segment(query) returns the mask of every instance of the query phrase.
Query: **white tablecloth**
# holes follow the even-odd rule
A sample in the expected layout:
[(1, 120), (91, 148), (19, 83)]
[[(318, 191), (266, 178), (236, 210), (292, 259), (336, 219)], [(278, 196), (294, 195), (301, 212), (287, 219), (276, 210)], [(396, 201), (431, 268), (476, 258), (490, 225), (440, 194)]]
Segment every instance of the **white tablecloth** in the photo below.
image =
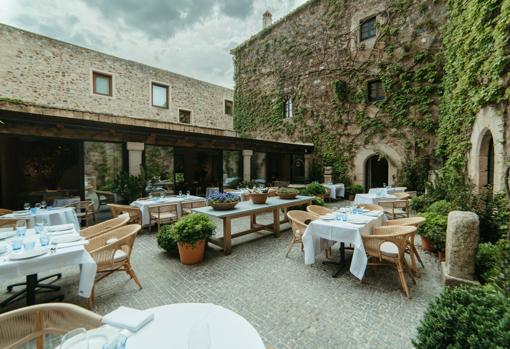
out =
[(335, 199), (346, 196), (345, 195), (345, 188), (344, 184), (340, 184), (321, 184), (325, 187), (329, 189), (330, 189), (330, 198), (333, 199)]
[(387, 194), (381, 195), (381, 196), (374, 194), (356, 194), (354, 202), (356, 204), (377, 204), (382, 201), (392, 201), (397, 199), (397, 197), (393, 195)]
[(175, 203), (177, 205), (177, 216), (180, 217), (182, 211), (181, 207), (181, 203), (188, 202), (205, 201), (205, 199), (201, 197), (195, 196), (191, 196), (181, 198), (177, 197), (172, 197), (158, 198), (143, 200), (138, 200), (131, 203), (131, 206), (137, 207), (140, 209), (142, 216), (142, 225), (146, 226), (150, 223), (149, 212), (149, 208), (156, 206)]
[(348, 219), (356, 217), (366, 217), (370, 219), (368, 223), (361, 225), (334, 220), (327, 220), (318, 219), (310, 222), (303, 236), (305, 264), (314, 264), (317, 255), (321, 254), (326, 248), (330, 247), (336, 242), (342, 242), (354, 245), (354, 251), (351, 262), (350, 268), (350, 272), (360, 280), (363, 278), (368, 261), (361, 236), (371, 234), (372, 229), (383, 224), (384, 220), (384, 215), (381, 211), (379, 217), (370, 217), (363, 215), (348, 215)]
[(205, 322), (209, 330), (210, 345), (208, 349), (265, 349), (265, 345), (254, 327), (241, 316), (225, 308), (211, 304), (202, 304), (185, 303), (161, 306), (147, 310), (154, 313), (154, 320), (127, 339), (126, 349), (188, 349), (188, 339), (191, 328)]
[(376, 194), (380, 191), (391, 194), (392, 193), (396, 193), (405, 192), (407, 188), (408, 187), (394, 187), (390, 188), (373, 188), (369, 189), (369, 194)]
[(10, 214), (2, 215), (0, 218), (11, 219), (25, 219), (28, 223), (28, 227), (32, 228), (35, 224), (35, 218), (40, 217), (49, 225), (72, 224), (74, 225), (76, 231), (80, 231), (80, 225), (75, 212), (74, 208), (70, 207), (70, 208), (41, 209), (39, 209), (35, 214), (31, 213), (22, 216), (20, 215)]
[[(57, 270), (67, 266), (80, 265), (79, 295), (85, 298), (89, 297), (94, 283), (97, 267), (95, 262), (83, 246), (73, 246), (75, 247), (58, 248), (54, 254), (48, 253), (44, 255), (28, 259), (20, 260), (9, 260), (8, 255), (4, 255), (0, 256), (0, 281), (12, 279), (38, 273), (43, 273), (47, 271)], [(40, 244), (33, 229), (27, 229), (27, 237), (37, 239), (37, 244)], [(0, 242), (9, 243), (10, 239), (0, 240)]]

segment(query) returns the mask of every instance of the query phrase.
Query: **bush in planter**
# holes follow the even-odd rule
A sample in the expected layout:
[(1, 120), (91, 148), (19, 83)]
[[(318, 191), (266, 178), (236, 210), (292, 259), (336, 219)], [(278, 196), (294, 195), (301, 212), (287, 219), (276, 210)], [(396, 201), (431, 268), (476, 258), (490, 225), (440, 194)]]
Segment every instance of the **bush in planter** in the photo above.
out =
[(433, 201), (432, 200), (428, 195), (419, 195), (409, 200), (409, 207), (416, 212), (422, 212), (426, 211)]
[(135, 200), (143, 195), (143, 191), (145, 187), (145, 177), (143, 173), (137, 176), (130, 175), (124, 172), (117, 175), (113, 181), (111, 187), (112, 192), (121, 196), (123, 200), (129, 203)]
[(204, 240), (213, 235), (216, 227), (207, 215), (200, 213), (194, 213), (185, 216), (171, 226), (169, 234), (172, 239), (179, 243), (189, 244), (194, 246), (197, 241)]
[(510, 348), (510, 305), (507, 299), (499, 293), (480, 287), (458, 287), (456, 288), (445, 288), (441, 295), (432, 302), (417, 329), (418, 335), (413, 341), (413, 345), (418, 349), (455, 348)]
[(177, 243), (174, 239), (171, 234), (171, 225), (163, 225), (157, 235), (157, 241), (159, 246), (165, 250), (170, 254), (173, 255), (177, 255), (178, 253)]
[(357, 184), (353, 184), (349, 186), (348, 185), (347, 192), (349, 196), (355, 196), (356, 194), (363, 193), (364, 191), (364, 189), (362, 185)]

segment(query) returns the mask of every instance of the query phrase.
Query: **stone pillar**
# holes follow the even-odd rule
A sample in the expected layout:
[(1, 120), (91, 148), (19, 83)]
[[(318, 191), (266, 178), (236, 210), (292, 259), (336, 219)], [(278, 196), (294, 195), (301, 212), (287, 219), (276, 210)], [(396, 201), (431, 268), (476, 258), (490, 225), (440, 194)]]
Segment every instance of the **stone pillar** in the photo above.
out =
[(312, 154), (305, 154), (304, 157), (304, 164), (305, 182), (308, 182), (310, 179), (310, 172), (312, 161)]
[(475, 261), (479, 240), (479, 218), (474, 212), (453, 211), (448, 214), (448, 221), (446, 237), (446, 245), (445, 262), (441, 262), (443, 281), (445, 285), (449, 285), (470, 284), (477, 283), (475, 273)]
[(142, 164), (142, 153), (144, 149), (144, 143), (132, 142), (127, 142), (126, 147), (129, 152), (129, 175), (138, 175), (142, 172), (140, 168)]
[(251, 158), (253, 154), (253, 150), (244, 150), (242, 151), (243, 159), (243, 180), (246, 181), (250, 181), (251, 179)]
[(327, 184), (332, 184), (333, 182), (333, 170), (332, 166), (325, 166), (324, 169), (324, 183)]

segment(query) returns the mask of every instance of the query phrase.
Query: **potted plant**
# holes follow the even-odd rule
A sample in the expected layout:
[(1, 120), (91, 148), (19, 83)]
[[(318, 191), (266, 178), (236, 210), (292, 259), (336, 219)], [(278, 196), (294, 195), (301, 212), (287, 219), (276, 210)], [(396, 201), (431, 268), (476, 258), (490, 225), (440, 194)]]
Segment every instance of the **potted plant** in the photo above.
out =
[(315, 181), (308, 184), (303, 191), (303, 195), (314, 196), (320, 197), (321, 199), (325, 199), (326, 193), (326, 188), (319, 183)]
[(254, 188), (250, 190), (250, 198), (253, 204), (265, 204), (267, 200), (268, 196), (268, 191), (270, 191), (266, 188)]
[(357, 184), (353, 184), (349, 186), (348, 185), (347, 191), (349, 200), (352, 201), (354, 200), (356, 194), (363, 193), (364, 191), (364, 189), (362, 185)]
[(199, 213), (192, 213), (182, 218), (173, 225), (171, 227), (168, 233), (172, 239), (176, 241), (178, 247), (180, 259), (182, 264), (189, 265), (200, 263), (203, 260), (204, 256), (207, 239), (214, 234), (215, 224), (211, 221), (207, 215)]
[(281, 199), (295, 199), (299, 192), (297, 189), (291, 188), (279, 188), (276, 193), (279, 197)]
[(214, 210), (230, 210), (234, 209), (237, 204), (240, 200), (240, 196), (230, 193), (222, 193), (216, 192), (212, 194), (207, 198), (208, 202), (208, 205), (212, 206)]
[(443, 252), (444, 251), (446, 236), (447, 220), (448, 216), (432, 212), (425, 212), (419, 215), (423, 217), (427, 220), (418, 228), (417, 234), (420, 235), (422, 242), (422, 246), (424, 250), (430, 252), (439, 251)]
[(157, 234), (157, 237), (156, 235), (158, 245), (163, 249), (170, 255), (177, 255), (178, 251), (178, 248), (177, 243), (174, 239), (171, 234), (171, 230), (172, 226), (170, 225), (163, 225), (160, 230)]
[(145, 181), (143, 173), (137, 176), (130, 175), (124, 172), (117, 175), (113, 181), (111, 185), (111, 191), (115, 194), (121, 198), (121, 202), (129, 203), (135, 200), (143, 195), (143, 191), (145, 187)]

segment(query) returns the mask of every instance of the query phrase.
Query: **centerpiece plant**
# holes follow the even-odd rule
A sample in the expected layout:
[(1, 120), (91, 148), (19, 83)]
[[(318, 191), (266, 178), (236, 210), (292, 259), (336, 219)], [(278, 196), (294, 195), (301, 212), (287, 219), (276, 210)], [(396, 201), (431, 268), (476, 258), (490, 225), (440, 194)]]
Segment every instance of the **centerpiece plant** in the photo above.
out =
[(278, 188), (277, 193), (280, 199), (295, 199), (298, 194), (299, 194), (299, 190), (292, 188)]
[(237, 204), (240, 200), (240, 196), (230, 193), (224, 193), (216, 192), (212, 194), (207, 198), (208, 205), (212, 206), (214, 210), (229, 210), (234, 209)]

